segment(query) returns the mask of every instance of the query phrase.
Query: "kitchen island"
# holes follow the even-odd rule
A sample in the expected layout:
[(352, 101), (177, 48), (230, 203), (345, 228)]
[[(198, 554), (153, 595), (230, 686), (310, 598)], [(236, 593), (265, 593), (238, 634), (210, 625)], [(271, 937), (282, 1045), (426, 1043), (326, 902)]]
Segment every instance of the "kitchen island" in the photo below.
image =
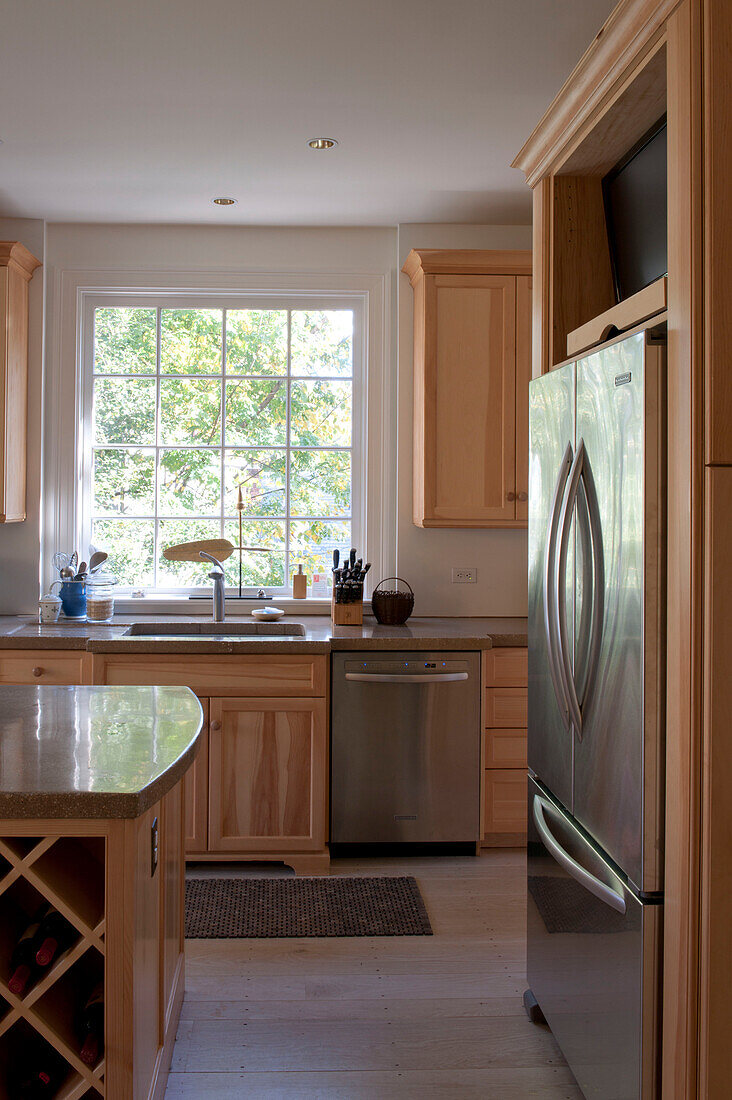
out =
[[(181, 687), (19, 686), (0, 688), (0, 1083), (0, 1096), (20, 1095), (18, 1081), (49, 1078), (48, 1095), (66, 1100), (104, 1096), (118, 1100), (163, 1097), (184, 986), (183, 833), (183, 779), (198, 750), (203, 711), (193, 692)], [(41, 933), (31, 933), (40, 920)]]

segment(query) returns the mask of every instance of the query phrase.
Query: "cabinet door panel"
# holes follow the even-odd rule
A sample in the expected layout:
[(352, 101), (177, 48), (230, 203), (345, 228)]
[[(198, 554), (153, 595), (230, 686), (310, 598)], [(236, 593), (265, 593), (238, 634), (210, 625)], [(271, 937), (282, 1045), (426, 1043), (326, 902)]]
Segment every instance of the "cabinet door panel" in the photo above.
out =
[(525, 834), (527, 814), (527, 773), (521, 769), (494, 769), (485, 771), (484, 837), (493, 834)]
[(516, 280), (516, 495), (516, 518), (528, 524), (528, 492), (529, 440), (528, 429), (529, 407), (529, 385), (532, 367), (532, 279), (526, 276), (519, 276)]
[(484, 726), (488, 728), (498, 727), (503, 728), (527, 728), (527, 688), (505, 688), (487, 688), (485, 692)]
[(162, 903), (163, 910), (161, 924), (161, 954), (162, 986), (160, 1007), (162, 1035), (166, 1034), (171, 1024), (178, 984), (182, 979), (184, 937), (183, 908), (184, 904), (183, 887), (184, 866), (182, 809), (183, 803), (183, 784), (179, 783), (162, 799), (161, 810), (160, 862)]
[[(161, 1011), (163, 985), (160, 952), (162, 888), (160, 862), (153, 872), (151, 866), (151, 831), (156, 818), (159, 828), (161, 823), (161, 803), (159, 802), (139, 818), (126, 824), (134, 855), (134, 922), (131, 960), (134, 1002), (133, 1046), (132, 1050), (134, 1083), (130, 1096), (149, 1097), (162, 1040)], [(115, 904), (121, 904), (121, 899), (115, 899)]]
[(485, 682), (488, 687), (526, 687), (528, 682), (528, 648), (500, 647), (484, 651)]
[(491, 521), (515, 521), (515, 276), (463, 276), (436, 275), (425, 277), (425, 303), (426, 327), (423, 402), (424, 429), (423, 454), (418, 458), (424, 468), (424, 525), (469, 526)]
[(223, 698), (210, 700), (209, 781), (209, 851), (236, 851), (321, 850), (325, 845), (326, 799), (326, 724), (325, 701), (309, 699), (291, 700)]
[(204, 715), (199, 752), (184, 778), (185, 796), (185, 849), (187, 853), (201, 853), (207, 850), (208, 817), (208, 740), (209, 700), (200, 699)]
[(193, 659), (161, 654), (121, 655), (99, 654), (95, 662), (95, 681), (114, 685), (181, 685), (203, 695), (268, 696), (293, 696), (297, 698), (308, 695), (320, 696), (325, 694), (326, 660), (324, 656), (303, 654), (282, 654), (267, 656), (257, 654), (241, 655), (198, 655)]
[(484, 734), (484, 762), (485, 768), (526, 768), (527, 762), (527, 744), (526, 739), (527, 731), (523, 729), (485, 729)]

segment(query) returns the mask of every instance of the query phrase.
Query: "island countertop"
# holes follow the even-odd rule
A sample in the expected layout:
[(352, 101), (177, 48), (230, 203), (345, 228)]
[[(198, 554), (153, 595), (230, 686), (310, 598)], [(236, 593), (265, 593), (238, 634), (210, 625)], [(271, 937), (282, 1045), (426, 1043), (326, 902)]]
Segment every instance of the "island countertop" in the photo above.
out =
[(11, 686), (0, 688), (0, 818), (73, 818), (78, 819), (137, 818), (153, 805), (182, 778), (196, 755), (203, 718), (200, 702), (189, 689), (180, 687), (56, 686)]

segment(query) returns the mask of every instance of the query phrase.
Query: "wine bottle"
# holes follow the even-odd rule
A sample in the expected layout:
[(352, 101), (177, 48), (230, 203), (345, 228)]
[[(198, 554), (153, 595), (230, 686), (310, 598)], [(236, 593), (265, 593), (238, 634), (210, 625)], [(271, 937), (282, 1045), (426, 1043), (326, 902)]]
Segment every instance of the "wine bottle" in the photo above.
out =
[(44, 1068), (39, 1068), (22, 1074), (18, 1077), (11, 1094), (19, 1100), (42, 1100), (53, 1095), (57, 1089), (58, 1081), (56, 1075)]
[(64, 917), (54, 908), (49, 906), (45, 915), (41, 921), (36, 938), (37, 948), (35, 956), (35, 962), (39, 967), (44, 968), (48, 967), (57, 955), (65, 949), (74, 940), (74, 929)]
[(11, 991), (18, 996), (22, 995), (30, 979), (36, 970), (35, 956), (37, 948), (37, 938), (41, 922), (47, 912), (51, 907), (44, 903), (38, 910), (19, 938), (11, 955), (10, 968), (11, 975), (8, 986)]
[(104, 990), (103, 983), (99, 982), (94, 988), (88, 998), (79, 1016), (78, 1030), (83, 1039), (80, 1051), (80, 1058), (85, 1064), (93, 1066), (97, 1064), (103, 1051), (104, 1041)]

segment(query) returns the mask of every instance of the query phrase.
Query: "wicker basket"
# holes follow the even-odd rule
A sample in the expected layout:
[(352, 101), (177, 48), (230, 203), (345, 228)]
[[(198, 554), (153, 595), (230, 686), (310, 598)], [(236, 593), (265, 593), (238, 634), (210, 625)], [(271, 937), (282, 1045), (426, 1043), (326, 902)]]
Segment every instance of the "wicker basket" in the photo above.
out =
[[(406, 622), (412, 612), (414, 605), (414, 594), (409, 583), (397, 577), (390, 577), (380, 581), (373, 592), (371, 601), (373, 613), (378, 623), (384, 625), (400, 625)], [(394, 589), (380, 591), (380, 587), (392, 580), (396, 581), (405, 586), (409, 591)]]

